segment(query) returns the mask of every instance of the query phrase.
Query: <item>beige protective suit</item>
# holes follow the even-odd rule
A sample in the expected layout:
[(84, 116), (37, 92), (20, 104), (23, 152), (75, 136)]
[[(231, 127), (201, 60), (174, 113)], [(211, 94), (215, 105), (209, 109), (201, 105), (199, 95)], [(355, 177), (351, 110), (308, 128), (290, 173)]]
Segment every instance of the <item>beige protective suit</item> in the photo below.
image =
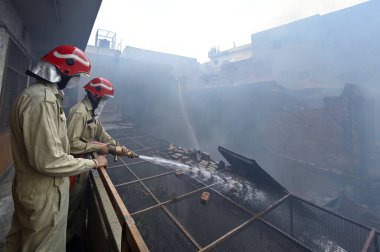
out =
[(99, 145), (90, 143), (93, 141), (98, 141), (98, 142), (116, 145), (116, 141), (106, 132), (101, 123), (99, 119), (93, 119), (92, 112), (93, 108), (87, 96), (85, 96), (83, 100), (75, 105), (70, 111), (68, 117), (67, 130), (68, 136), (70, 143), (70, 154), (79, 154), (95, 152), (99, 149)]
[[(93, 141), (116, 145), (116, 141), (105, 131), (99, 119), (93, 119), (92, 112), (93, 108), (87, 96), (82, 101), (74, 106), (70, 111), (67, 124), (68, 130), (68, 136), (70, 143), (70, 153), (76, 155), (90, 153), (98, 151), (99, 145), (91, 143)], [(70, 241), (74, 235), (82, 236), (81, 232), (83, 229), (87, 207), (87, 184), (88, 172), (84, 172), (77, 177), (71, 189), (70, 194), (67, 232), (67, 240)]]
[(15, 170), (12, 192), (15, 206), (12, 222), (12, 226), (6, 238), (6, 244), (5, 251), (55, 251), (64, 252), (66, 248), (66, 230), (69, 195), (69, 181), (68, 176), (88, 171), (95, 166), (94, 161), (86, 159), (76, 159), (69, 154), (69, 142), (67, 137), (66, 118), (62, 106), (63, 96), (54, 84), (36, 83), (25, 89), (17, 99), (11, 113), (11, 140)]

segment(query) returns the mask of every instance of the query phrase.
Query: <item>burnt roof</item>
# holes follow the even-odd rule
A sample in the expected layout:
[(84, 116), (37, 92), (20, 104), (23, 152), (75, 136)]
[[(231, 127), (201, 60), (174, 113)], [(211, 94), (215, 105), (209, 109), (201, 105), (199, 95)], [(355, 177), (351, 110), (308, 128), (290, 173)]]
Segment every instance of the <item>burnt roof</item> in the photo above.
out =
[[(175, 169), (140, 159), (129, 159), (121, 156), (119, 163), (113, 163), (110, 158), (108, 173), (118, 194), (129, 211), (130, 215), (137, 227), (148, 248), (153, 251), (268, 251), (360, 251), (367, 240), (371, 241), (369, 249), (375, 249), (376, 240), (368, 239), (380, 235), (364, 226), (290, 194), (253, 160), (220, 147), (219, 149), (234, 168), (247, 169), (251, 180), (245, 181), (240, 177), (232, 178), (230, 174), (217, 171), (212, 175), (220, 179), (206, 178), (195, 169), (187, 171)], [(108, 131), (112, 136), (141, 155), (167, 157), (169, 143), (133, 128)], [(238, 189), (226, 190), (231, 179), (243, 185)], [(206, 203), (201, 197), (205, 191), (211, 195)], [(249, 188), (244, 195), (238, 193), (243, 190)]]

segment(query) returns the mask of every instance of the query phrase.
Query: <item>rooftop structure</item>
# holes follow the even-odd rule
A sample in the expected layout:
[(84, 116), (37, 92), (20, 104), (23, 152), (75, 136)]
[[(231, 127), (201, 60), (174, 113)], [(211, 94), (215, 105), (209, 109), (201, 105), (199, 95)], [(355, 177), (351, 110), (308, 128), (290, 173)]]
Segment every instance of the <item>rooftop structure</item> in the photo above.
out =
[[(230, 164), (232, 168), (229, 172), (202, 166), (202, 159), (199, 166), (178, 166), (172, 166), (151, 160), (121, 158), (119, 162), (113, 164), (111, 157), (107, 173), (100, 174), (118, 215), (121, 226), (125, 229), (131, 228), (131, 232), (124, 231), (125, 238), (137, 247), (131, 249), (141, 250), (148, 249), (155, 251), (171, 250), (178, 251), (341, 251), (379, 251), (379, 232), (322, 208), (291, 194), (268, 174), (254, 161), (219, 146), (221, 153)], [(184, 160), (183, 150), (181, 155), (172, 154), (175, 148), (167, 142), (132, 128), (109, 130), (109, 132), (122, 143), (131, 147), (140, 155), (153, 156), (164, 158), (179, 157)], [(235, 170), (245, 173), (246, 178), (236, 174)], [(208, 193), (207, 204), (202, 198)]]
[(95, 40), (95, 46), (98, 47), (115, 50), (116, 48), (116, 33), (114, 32), (109, 31), (101, 29), (98, 29), (96, 33)]
[(245, 45), (239, 46), (235, 46), (232, 48), (224, 51), (220, 51), (219, 48), (213, 47), (212, 47), (208, 53), (208, 57), (210, 58), (210, 62), (206, 64), (214, 69), (220, 69), (221, 66), (226, 63), (231, 63), (240, 61), (244, 60), (248, 60), (252, 58), (252, 51), (251, 44), (247, 44)]

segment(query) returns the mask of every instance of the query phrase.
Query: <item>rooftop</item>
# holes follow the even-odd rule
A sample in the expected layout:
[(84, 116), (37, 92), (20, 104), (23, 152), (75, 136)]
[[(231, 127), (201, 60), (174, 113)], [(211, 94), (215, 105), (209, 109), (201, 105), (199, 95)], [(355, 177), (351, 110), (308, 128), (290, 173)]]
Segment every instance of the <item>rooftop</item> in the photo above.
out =
[[(107, 131), (122, 144), (136, 151), (142, 158), (132, 159), (121, 157), (117, 163), (110, 158), (107, 172), (112, 183), (108, 185), (116, 191), (116, 198), (120, 197), (124, 208), (128, 211), (127, 219), (133, 219), (139, 233), (148, 248), (153, 251), (171, 250), (176, 251), (343, 251), (376, 251), (380, 245), (379, 233), (349, 219), (322, 208), (291, 194), (268, 174), (255, 161), (221, 147), (218, 149), (229, 163), (225, 169), (212, 165), (212, 160), (207, 161), (207, 154), (202, 160), (199, 156), (187, 161), (184, 156), (199, 152), (192, 149), (181, 148), (131, 127), (123, 129), (112, 129)], [(154, 157), (148, 161), (145, 157)], [(207, 200), (203, 200), (208, 193)]]

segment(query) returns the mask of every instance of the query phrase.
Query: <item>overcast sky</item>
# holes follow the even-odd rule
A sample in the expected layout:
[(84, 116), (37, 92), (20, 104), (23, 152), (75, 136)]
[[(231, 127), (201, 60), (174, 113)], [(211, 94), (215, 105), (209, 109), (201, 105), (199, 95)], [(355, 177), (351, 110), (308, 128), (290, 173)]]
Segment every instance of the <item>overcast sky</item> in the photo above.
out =
[(140, 48), (196, 58), (202, 63), (208, 61), (207, 53), (212, 46), (219, 47), (221, 51), (232, 48), (235, 41), (236, 46), (250, 43), (251, 34), (284, 24), (316, 14), (323, 14), (351, 6), (367, 0), (193, 0), (189, 1), (179, 0), (104, 0), (99, 12), (89, 41), (90, 45), (94, 45), (96, 29), (102, 29), (109, 30), (117, 33), (117, 43), (121, 43), (123, 48), (128, 45)]

